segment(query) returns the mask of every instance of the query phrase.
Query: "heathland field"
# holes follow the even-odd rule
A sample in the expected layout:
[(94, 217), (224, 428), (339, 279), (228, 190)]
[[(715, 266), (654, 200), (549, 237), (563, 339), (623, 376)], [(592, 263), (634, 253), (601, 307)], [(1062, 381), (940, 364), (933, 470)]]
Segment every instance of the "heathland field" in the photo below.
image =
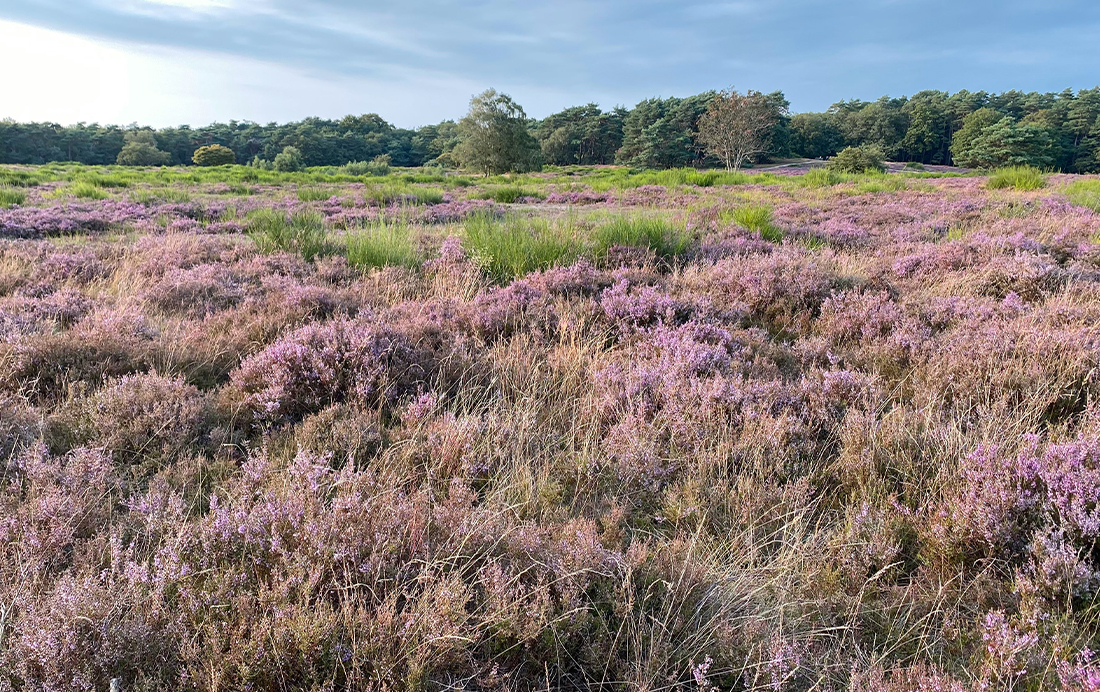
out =
[(1100, 602), (1100, 179), (1018, 169), (982, 176), (914, 171), (857, 176), (795, 166), (762, 173), (584, 167), (487, 179), (411, 168), (371, 177), (336, 168), (285, 174), (240, 166), (154, 169), (0, 166), (0, 690), (106, 690), (113, 678), (128, 690), (849, 690), (1100, 690)]

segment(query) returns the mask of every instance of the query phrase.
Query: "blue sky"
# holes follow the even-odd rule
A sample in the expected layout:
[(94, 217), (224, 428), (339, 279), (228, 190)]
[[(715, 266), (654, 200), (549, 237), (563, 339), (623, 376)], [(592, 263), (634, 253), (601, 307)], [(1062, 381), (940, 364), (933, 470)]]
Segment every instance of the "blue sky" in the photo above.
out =
[(684, 95), (731, 86), (786, 93), (795, 111), (822, 110), (835, 100), (909, 94), (922, 88), (1049, 91), (1095, 86), (1100, 78), (1100, 4), (1094, 0), (853, 0), (399, 0), (395, 2), (339, 0), (1, 0), (0, 5), (0, 64), (20, 66), (0, 77), (0, 117), (35, 120), (197, 125), (234, 118), (264, 122), (375, 111), (402, 127), (461, 117), (472, 94), (491, 86), (512, 94), (532, 116), (540, 117), (567, 106), (593, 101), (609, 107), (656, 95)]

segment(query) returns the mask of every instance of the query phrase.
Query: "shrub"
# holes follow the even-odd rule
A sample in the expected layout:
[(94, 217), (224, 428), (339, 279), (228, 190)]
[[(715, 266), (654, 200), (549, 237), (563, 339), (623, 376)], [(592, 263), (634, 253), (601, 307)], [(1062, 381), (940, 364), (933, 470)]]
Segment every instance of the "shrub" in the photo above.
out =
[(126, 166), (165, 166), (171, 161), (171, 154), (160, 150), (148, 143), (134, 141), (126, 144), (117, 156), (116, 164)]
[(1042, 171), (1032, 166), (1013, 166), (996, 170), (989, 177), (986, 185), (988, 189), (1014, 189), (1020, 191), (1030, 191), (1043, 188), (1046, 184), (1046, 178)]
[(881, 149), (876, 145), (862, 145), (858, 147), (847, 147), (829, 160), (829, 168), (834, 171), (842, 173), (852, 173), (857, 174), (869, 171), (884, 171), (885, 167), (883, 163), (884, 155)]
[(304, 161), (301, 151), (295, 147), (291, 146), (287, 146), (274, 159), (273, 163), (275, 171), (284, 172), (294, 172), (301, 171), (304, 167)]
[(205, 167), (227, 165), (236, 163), (236, 158), (234, 152), (230, 149), (222, 145), (214, 144), (201, 147), (194, 152), (192, 159), (196, 165)]
[(348, 232), (345, 238), (347, 259), (350, 264), (359, 267), (375, 267), (393, 266), (418, 267), (421, 263), (421, 254), (407, 224), (399, 222), (395, 223), (387, 223), (384, 219), (375, 224)]
[(108, 384), (90, 399), (90, 418), (94, 445), (110, 451), (116, 463), (133, 464), (149, 459), (164, 460), (176, 457), (193, 447), (200, 436), (208, 414), (206, 400), (196, 388), (177, 378), (170, 378), (154, 374), (127, 375)]
[(256, 155), (248, 165), (252, 168), (260, 170), (272, 171), (275, 170), (274, 163)]
[(299, 210), (289, 213), (272, 209), (260, 209), (248, 215), (246, 230), (262, 252), (273, 252), (278, 251), (295, 253), (310, 261), (327, 249), (327, 238), (324, 216), (318, 212), (306, 210)]
[(13, 188), (5, 187), (0, 187), (0, 208), (8, 208), (13, 206), (22, 205), (26, 200), (26, 195), (22, 192)]

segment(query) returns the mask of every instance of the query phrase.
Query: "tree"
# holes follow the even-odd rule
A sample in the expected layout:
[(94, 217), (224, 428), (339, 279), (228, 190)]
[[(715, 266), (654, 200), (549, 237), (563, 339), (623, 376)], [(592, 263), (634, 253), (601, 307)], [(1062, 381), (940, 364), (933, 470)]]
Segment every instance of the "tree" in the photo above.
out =
[(884, 170), (883, 160), (884, 156), (880, 147), (876, 144), (865, 144), (858, 147), (847, 147), (830, 160), (828, 165), (829, 169), (843, 173), (851, 173), (858, 174), (870, 171), (880, 172)]
[(171, 158), (171, 154), (158, 149), (156, 139), (152, 131), (143, 129), (127, 132), (125, 138), (126, 143), (116, 158), (117, 165), (136, 166), (160, 166), (167, 165)]
[(717, 95), (713, 92), (706, 92), (689, 98), (647, 99), (641, 102), (623, 118), (623, 134), (622, 145), (614, 158), (618, 164), (642, 168), (669, 168), (686, 166), (698, 162), (702, 148), (697, 142), (698, 122), (707, 111), (710, 101)]
[(544, 162), (554, 165), (591, 165), (612, 163), (623, 139), (623, 119), (626, 113), (625, 109), (617, 108), (605, 114), (595, 103), (583, 106), (573, 107), (549, 116), (540, 122), (535, 133), (541, 147)]
[(844, 138), (836, 124), (833, 115), (826, 113), (801, 113), (792, 117), (790, 123), (791, 142), (790, 147), (793, 155), (809, 158), (826, 158), (834, 155), (844, 146)]
[(760, 92), (752, 91), (742, 95), (731, 88), (718, 94), (710, 103), (707, 111), (699, 121), (699, 139), (709, 153), (721, 161), (729, 171), (740, 169), (744, 162), (759, 154), (767, 152), (779, 117), (774, 104)]
[(1003, 116), (985, 107), (967, 117), (963, 128), (957, 135), (951, 149), (956, 164), (967, 167), (991, 169), (1005, 166), (1026, 165), (1041, 168), (1050, 167), (1054, 161), (1052, 154), (1053, 143), (1048, 130), (1035, 125), (1017, 123), (1012, 116)]
[(464, 167), (481, 172), (486, 175), (535, 170), (539, 165), (539, 145), (528, 129), (529, 121), (523, 109), (507, 95), (490, 89), (471, 99), (469, 112), (458, 124), (460, 141), (453, 151), (456, 160)]
[(201, 166), (217, 166), (231, 164), (235, 163), (236, 158), (233, 150), (217, 144), (201, 147), (194, 152), (192, 159), (195, 164)]
[(280, 153), (276, 155), (273, 162), (275, 170), (281, 172), (296, 172), (305, 168), (301, 151), (297, 147), (291, 146), (286, 146)]

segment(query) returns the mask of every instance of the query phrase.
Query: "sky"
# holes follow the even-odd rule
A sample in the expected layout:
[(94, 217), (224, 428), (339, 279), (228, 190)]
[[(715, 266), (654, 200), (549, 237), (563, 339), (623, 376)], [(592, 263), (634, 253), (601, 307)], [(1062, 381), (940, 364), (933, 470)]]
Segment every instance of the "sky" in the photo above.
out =
[(531, 117), (542, 117), (574, 104), (631, 105), (650, 96), (682, 96), (725, 87), (785, 92), (795, 112), (822, 110), (841, 99), (910, 94), (922, 89), (1058, 91), (1096, 86), (1100, 79), (1100, 2), (1093, 0), (119, 0), (0, 0), (0, 115), (21, 121), (86, 122), (164, 126), (245, 120), (265, 123), (373, 112), (404, 128), (462, 116), (472, 95), (492, 86), (513, 96)]

